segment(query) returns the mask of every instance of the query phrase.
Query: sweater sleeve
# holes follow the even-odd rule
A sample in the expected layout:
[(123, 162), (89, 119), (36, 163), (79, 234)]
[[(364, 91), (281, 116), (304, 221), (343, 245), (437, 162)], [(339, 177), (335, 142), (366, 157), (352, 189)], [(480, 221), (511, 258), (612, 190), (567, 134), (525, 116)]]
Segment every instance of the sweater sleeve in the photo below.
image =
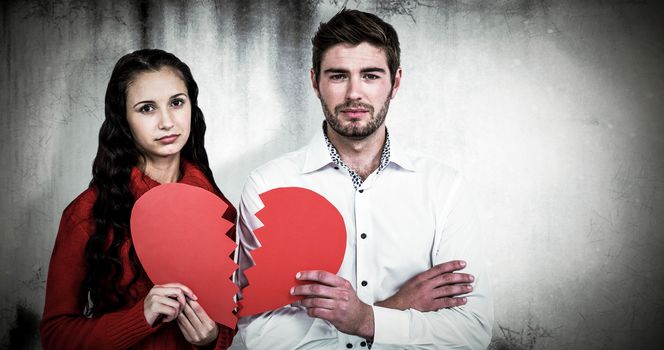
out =
[(218, 323), (217, 325), (219, 328), (219, 333), (216, 340), (212, 344), (205, 346), (193, 346), (194, 349), (207, 350), (225, 350), (229, 348), (232, 342), (233, 337), (236, 331)]
[(81, 287), (85, 274), (85, 264), (84, 251), (93, 225), (91, 215), (93, 196), (83, 193), (63, 213), (50, 262), (46, 290), (46, 297), (43, 317), (40, 326), (42, 345), (44, 349), (76, 348), (117, 349), (128, 348), (155, 331), (160, 327), (151, 327), (145, 319), (143, 312), (143, 303), (141, 299), (134, 305), (118, 311), (103, 314), (88, 318), (83, 315), (83, 308), (87, 300), (87, 295), (82, 295)]

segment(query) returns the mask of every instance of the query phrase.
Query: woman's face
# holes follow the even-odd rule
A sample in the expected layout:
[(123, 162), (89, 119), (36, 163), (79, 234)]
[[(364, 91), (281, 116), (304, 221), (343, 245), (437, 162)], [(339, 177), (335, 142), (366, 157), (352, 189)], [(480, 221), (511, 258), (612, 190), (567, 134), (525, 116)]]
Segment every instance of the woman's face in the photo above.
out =
[(165, 160), (179, 160), (179, 153), (189, 138), (191, 121), (191, 112), (192, 108), (185, 83), (178, 72), (165, 66), (160, 71), (139, 73), (127, 88), (126, 113), (128, 123), (137, 146), (148, 162), (159, 162)]

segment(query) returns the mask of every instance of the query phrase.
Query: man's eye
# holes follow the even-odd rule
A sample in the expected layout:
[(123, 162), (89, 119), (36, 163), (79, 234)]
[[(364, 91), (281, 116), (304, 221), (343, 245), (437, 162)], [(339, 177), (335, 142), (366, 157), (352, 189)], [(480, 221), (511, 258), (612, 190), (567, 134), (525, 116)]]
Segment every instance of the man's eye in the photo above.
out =
[(369, 73), (364, 75), (365, 79), (370, 80), (375, 80), (380, 78), (379, 76), (374, 74)]
[(139, 108), (139, 112), (144, 113), (148, 113), (154, 110), (155, 109), (154, 106), (153, 106), (149, 104), (145, 104)]
[(345, 75), (343, 74), (334, 74), (330, 76), (330, 79), (333, 80), (341, 80), (345, 78)]

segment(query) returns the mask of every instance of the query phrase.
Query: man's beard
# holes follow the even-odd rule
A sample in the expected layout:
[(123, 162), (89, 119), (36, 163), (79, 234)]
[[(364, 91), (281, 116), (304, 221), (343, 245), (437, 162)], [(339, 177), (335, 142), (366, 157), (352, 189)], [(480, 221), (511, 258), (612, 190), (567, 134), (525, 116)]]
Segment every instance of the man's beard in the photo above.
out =
[[(378, 113), (374, 115), (374, 106), (360, 102), (348, 101), (335, 106), (333, 114), (328, 108), (325, 102), (321, 97), (321, 103), (326, 120), (329, 126), (337, 133), (342, 136), (355, 139), (363, 139), (372, 134), (384, 123), (389, 108), (390, 98), (388, 96)], [(352, 122), (347, 125), (342, 125), (338, 115), (344, 109), (348, 109), (349, 108), (359, 108), (366, 109), (371, 116), (365, 126), (360, 126), (358, 122)]]

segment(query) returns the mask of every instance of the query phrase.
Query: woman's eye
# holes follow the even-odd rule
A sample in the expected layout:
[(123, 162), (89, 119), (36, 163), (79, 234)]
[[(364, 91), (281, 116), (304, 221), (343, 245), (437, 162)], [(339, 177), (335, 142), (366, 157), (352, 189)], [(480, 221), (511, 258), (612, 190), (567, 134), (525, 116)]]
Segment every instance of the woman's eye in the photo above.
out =
[(154, 107), (152, 105), (146, 104), (144, 105), (143, 105), (139, 108), (139, 112), (144, 113), (148, 113), (154, 110)]
[(172, 106), (175, 107), (180, 107), (184, 105), (185, 103), (186, 102), (182, 99), (174, 99), (171, 103)]

